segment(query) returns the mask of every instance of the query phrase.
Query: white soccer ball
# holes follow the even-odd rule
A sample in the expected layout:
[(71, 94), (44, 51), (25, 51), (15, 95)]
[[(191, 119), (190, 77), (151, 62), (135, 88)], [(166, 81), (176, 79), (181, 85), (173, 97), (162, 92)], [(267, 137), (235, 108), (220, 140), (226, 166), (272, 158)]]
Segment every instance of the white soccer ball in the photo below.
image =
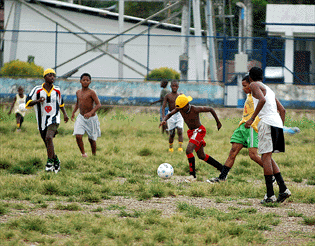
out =
[(19, 110), (22, 112), (24, 112), (28, 110), (25, 108), (25, 103), (21, 103), (20, 105), (19, 103)]
[(173, 169), (172, 165), (171, 165), (168, 163), (164, 163), (162, 164), (158, 167), (157, 172), (158, 176), (164, 179), (168, 179), (168, 178), (172, 177), (173, 173), (174, 173), (174, 169)]

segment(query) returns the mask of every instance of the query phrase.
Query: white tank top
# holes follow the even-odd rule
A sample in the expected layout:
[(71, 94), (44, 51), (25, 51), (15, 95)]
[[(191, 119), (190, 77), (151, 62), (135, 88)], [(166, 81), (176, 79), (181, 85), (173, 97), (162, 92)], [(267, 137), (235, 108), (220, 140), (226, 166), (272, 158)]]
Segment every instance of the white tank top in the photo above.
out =
[[(277, 107), (275, 98), (275, 94), (269, 87), (265, 85), (261, 82), (256, 82), (261, 85), (266, 89), (266, 93), (265, 97), (266, 101), (263, 107), (259, 113), (258, 112), (258, 116), (261, 120), (263, 122), (269, 125), (274, 126), (279, 128), (283, 128), (283, 123), (279, 114), (277, 110)], [(256, 108), (259, 101), (259, 100), (254, 97), (253, 96), (254, 106), (256, 110)]]

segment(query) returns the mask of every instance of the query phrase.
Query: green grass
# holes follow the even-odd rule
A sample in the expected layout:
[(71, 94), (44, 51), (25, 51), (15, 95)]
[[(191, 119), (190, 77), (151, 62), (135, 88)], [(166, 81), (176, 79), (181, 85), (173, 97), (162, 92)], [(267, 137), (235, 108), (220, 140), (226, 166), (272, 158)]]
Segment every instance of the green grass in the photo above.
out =
[[(57, 174), (44, 172), (44, 166), (47, 159), (46, 150), (37, 129), (34, 112), (27, 113), (21, 132), (15, 132), (15, 120), (13, 115), (8, 116), (6, 111), (0, 108), (0, 143), (1, 147), (0, 166), (0, 218), (7, 217), (0, 224), (0, 237), (1, 245), (24, 245), (21, 241), (28, 244), (51, 245), (201, 245), (207, 244), (230, 245), (261, 245), (267, 242), (263, 232), (270, 231), (281, 224), (281, 218), (271, 211), (284, 208), (282, 204), (259, 206), (271, 212), (262, 213), (252, 205), (258, 204), (265, 194), (264, 178), (262, 168), (250, 160), (246, 148), (240, 152), (226, 182), (210, 185), (204, 182), (206, 179), (218, 176), (218, 171), (195, 156), (198, 182), (190, 184), (175, 181), (175, 177), (165, 181), (157, 177), (157, 167), (164, 162), (170, 163), (175, 171), (174, 175), (183, 178), (188, 174), (189, 170), (186, 153), (168, 153), (168, 136), (160, 134), (158, 112), (136, 114), (126, 110), (114, 110), (99, 113), (102, 135), (97, 141), (97, 155), (92, 157), (88, 139), (84, 137), (85, 149), (90, 157), (82, 159), (73, 134), (74, 122), (61, 123), (58, 134), (54, 140), (55, 150), (61, 161), (61, 171)], [(272, 155), (281, 168), (281, 172), (293, 195), (287, 201), (296, 203), (315, 204), (314, 133), (314, 121), (303, 116), (297, 116), (288, 110), (286, 126), (298, 126), (302, 132), (292, 136), (286, 135), (286, 153)], [(201, 115), (201, 120), (207, 131), (205, 152), (224, 164), (231, 147), (230, 138), (238, 123), (239, 117), (221, 119), (223, 127), (219, 132), (212, 117)], [(191, 200), (201, 198), (211, 200), (218, 206), (223, 205), (230, 201), (236, 201), (235, 206), (230, 206), (226, 212), (212, 207), (202, 208), (185, 201), (177, 203), (176, 212), (165, 217), (162, 210), (142, 208), (133, 208), (117, 203), (103, 207), (102, 202), (112, 200), (117, 197), (145, 201), (159, 202), (160, 198), (184, 197)], [(287, 216), (303, 218), (303, 225), (314, 226), (314, 218), (291, 210)], [(36, 215), (35, 211), (42, 211), (44, 215)], [(184, 134), (184, 147), (187, 143), (187, 138)], [(173, 148), (177, 150), (177, 137)], [(275, 194), (279, 193), (276, 185)]]

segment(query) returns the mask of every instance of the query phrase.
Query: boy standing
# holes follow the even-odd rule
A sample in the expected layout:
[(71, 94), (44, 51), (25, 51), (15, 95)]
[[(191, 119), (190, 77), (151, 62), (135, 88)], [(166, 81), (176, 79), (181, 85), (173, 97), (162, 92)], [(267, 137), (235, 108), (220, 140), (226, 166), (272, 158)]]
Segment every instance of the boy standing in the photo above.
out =
[[(168, 81), (166, 80), (162, 80), (160, 84), (160, 87), (163, 88), (160, 93), (160, 99), (151, 103), (150, 105), (152, 105), (159, 102), (161, 103), (160, 110), (160, 122), (161, 122), (163, 118), (162, 115), (162, 107), (164, 99), (164, 98), (170, 91), (166, 88), (168, 84)], [(163, 125), (162, 130), (162, 135), (166, 130), (167, 132), (167, 125)], [(168, 112), (168, 110), (167, 106), (164, 110), (164, 114), (165, 116)]]
[(35, 112), (39, 130), (42, 138), (45, 144), (47, 150), (47, 154), (48, 158), (45, 170), (49, 173), (51, 171), (57, 173), (60, 171), (60, 161), (54, 151), (53, 139), (57, 132), (58, 127), (60, 123), (60, 109), (63, 113), (65, 123), (67, 123), (69, 119), (66, 112), (64, 108), (64, 104), (59, 87), (53, 85), (56, 77), (56, 74), (54, 70), (49, 68), (45, 70), (43, 75), (45, 82), (41, 86), (37, 86), (33, 88), (29, 94), (26, 99), (26, 108), (31, 108), (29, 107), (35, 106)]
[[(261, 119), (258, 125), (258, 137), (259, 141), (258, 146), (258, 152), (263, 155), (261, 157), (263, 164), (267, 193), (261, 203), (265, 203), (282, 202), (286, 199), (291, 196), (290, 190), (286, 187), (278, 166), (272, 159), (272, 152), (285, 152), (285, 144), (283, 132), (283, 126), (285, 119), (285, 110), (281, 103), (275, 98), (275, 93), (267, 86), (262, 83), (263, 75), (262, 68), (254, 67), (249, 71), (250, 81), (247, 89), (252, 93), (255, 109), (255, 110), (251, 118), (245, 122), (245, 127), (248, 128), (252, 125), (256, 115)], [(274, 194), (272, 178), (273, 174), (279, 186), (279, 195), (277, 199)]]
[[(170, 116), (168, 121), (167, 122), (169, 134), (169, 152), (174, 152), (173, 145), (175, 134), (175, 130), (177, 127), (177, 131), (179, 144), (178, 152), (183, 152), (182, 143), (183, 145), (183, 126), (184, 122), (182, 117), (180, 113), (178, 112), (174, 114), (173, 113), (172, 117)], [(171, 85), (172, 92), (167, 94), (164, 98), (163, 104), (162, 107), (162, 118), (164, 119), (165, 116), (164, 111), (165, 107), (168, 102), (169, 107), (169, 111), (171, 111), (175, 109), (175, 101), (179, 94), (178, 92), (179, 84), (177, 80), (172, 80)]]
[(91, 83), (91, 76), (87, 73), (83, 73), (80, 78), (80, 81), (82, 88), (76, 92), (77, 101), (73, 110), (71, 118), (74, 121), (75, 113), (79, 107), (80, 112), (76, 119), (74, 129), (73, 135), (76, 135), (76, 140), (79, 148), (81, 152), (82, 157), (87, 157), (87, 154), (85, 152), (84, 146), (82, 138), (86, 131), (90, 143), (93, 155), (96, 155), (96, 142), (97, 138), (101, 136), (100, 125), (96, 112), (101, 106), (100, 102), (94, 90), (90, 89), (89, 86)]
[[(25, 96), (23, 87), (19, 86), (18, 89), (18, 94), (16, 94), (16, 95), (13, 102), (12, 103), (9, 111), (8, 114), (11, 114), (13, 108), (15, 113), (16, 118), (17, 130), (18, 132), (21, 131), (22, 124), (24, 120), (24, 118), (26, 111), (24, 104), (25, 106), (26, 94)], [(23, 109), (23, 105), (24, 106), (24, 110), (22, 109), (20, 108), (20, 104)]]
[(208, 155), (204, 153), (204, 148), (206, 145), (204, 138), (206, 134), (206, 128), (201, 124), (199, 114), (203, 112), (211, 112), (216, 121), (218, 131), (222, 125), (215, 112), (213, 108), (190, 105), (189, 102), (193, 99), (190, 96), (186, 97), (183, 93), (176, 98), (175, 105), (176, 106), (163, 120), (160, 125), (166, 124), (166, 121), (173, 115), (179, 112), (182, 116), (189, 129), (187, 132), (189, 138), (189, 142), (186, 149), (186, 154), (188, 159), (190, 170), (190, 176), (184, 181), (188, 182), (192, 182), (196, 181), (195, 160), (193, 153), (194, 149), (196, 151), (198, 158), (203, 160), (216, 168), (220, 171), (222, 170), (222, 165), (214, 159)]

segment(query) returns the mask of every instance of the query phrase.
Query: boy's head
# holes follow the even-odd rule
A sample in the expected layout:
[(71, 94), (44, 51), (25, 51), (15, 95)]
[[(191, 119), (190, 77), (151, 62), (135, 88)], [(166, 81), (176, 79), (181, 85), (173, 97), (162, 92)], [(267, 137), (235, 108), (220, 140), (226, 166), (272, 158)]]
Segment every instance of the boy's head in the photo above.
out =
[(91, 78), (90, 74), (86, 73), (83, 73), (80, 78), (80, 82), (83, 88), (87, 88), (90, 84), (91, 82)]
[(23, 95), (24, 94), (24, 90), (22, 86), (19, 86), (17, 90), (19, 95)]
[(45, 70), (43, 76), (45, 80), (45, 82), (49, 83), (53, 83), (55, 79), (56, 75), (56, 73), (53, 69), (49, 68)]
[(179, 95), (176, 99), (175, 104), (176, 108), (182, 109), (183, 108), (188, 104), (189, 104), (190, 101), (192, 101), (192, 98), (193, 97), (189, 96), (188, 97), (183, 94)]
[(177, 93), (178, 87), (179, 89), (179, 84), (177, 80), (172, 80), (171, 84), (171, 88), (173, 93)]
[(81, 81), (85, 75), (86, 76), (90, 79), (88, 80), (91, 80), (91, 75), (88, 73), (83, 73), (80, 78)]
[(249, 76), (250, 78), (249, 82), (262, 81), (263, 79), (263, 70), (261, 68), (257, 67), (252, 67), (249, 72)]
[(246, 75), (242, 80), (242, 84), (243, 88), (242, 86), (243, 91), (247, 94), (251, 93), (251, 90), (249, 86), (250, 85), (249, 76), (250, 75)]
[(167, 87), (168, 83), (168, 81), (166, 80), (162, 80), (160, 84), (160, 87), (165, 88)]

